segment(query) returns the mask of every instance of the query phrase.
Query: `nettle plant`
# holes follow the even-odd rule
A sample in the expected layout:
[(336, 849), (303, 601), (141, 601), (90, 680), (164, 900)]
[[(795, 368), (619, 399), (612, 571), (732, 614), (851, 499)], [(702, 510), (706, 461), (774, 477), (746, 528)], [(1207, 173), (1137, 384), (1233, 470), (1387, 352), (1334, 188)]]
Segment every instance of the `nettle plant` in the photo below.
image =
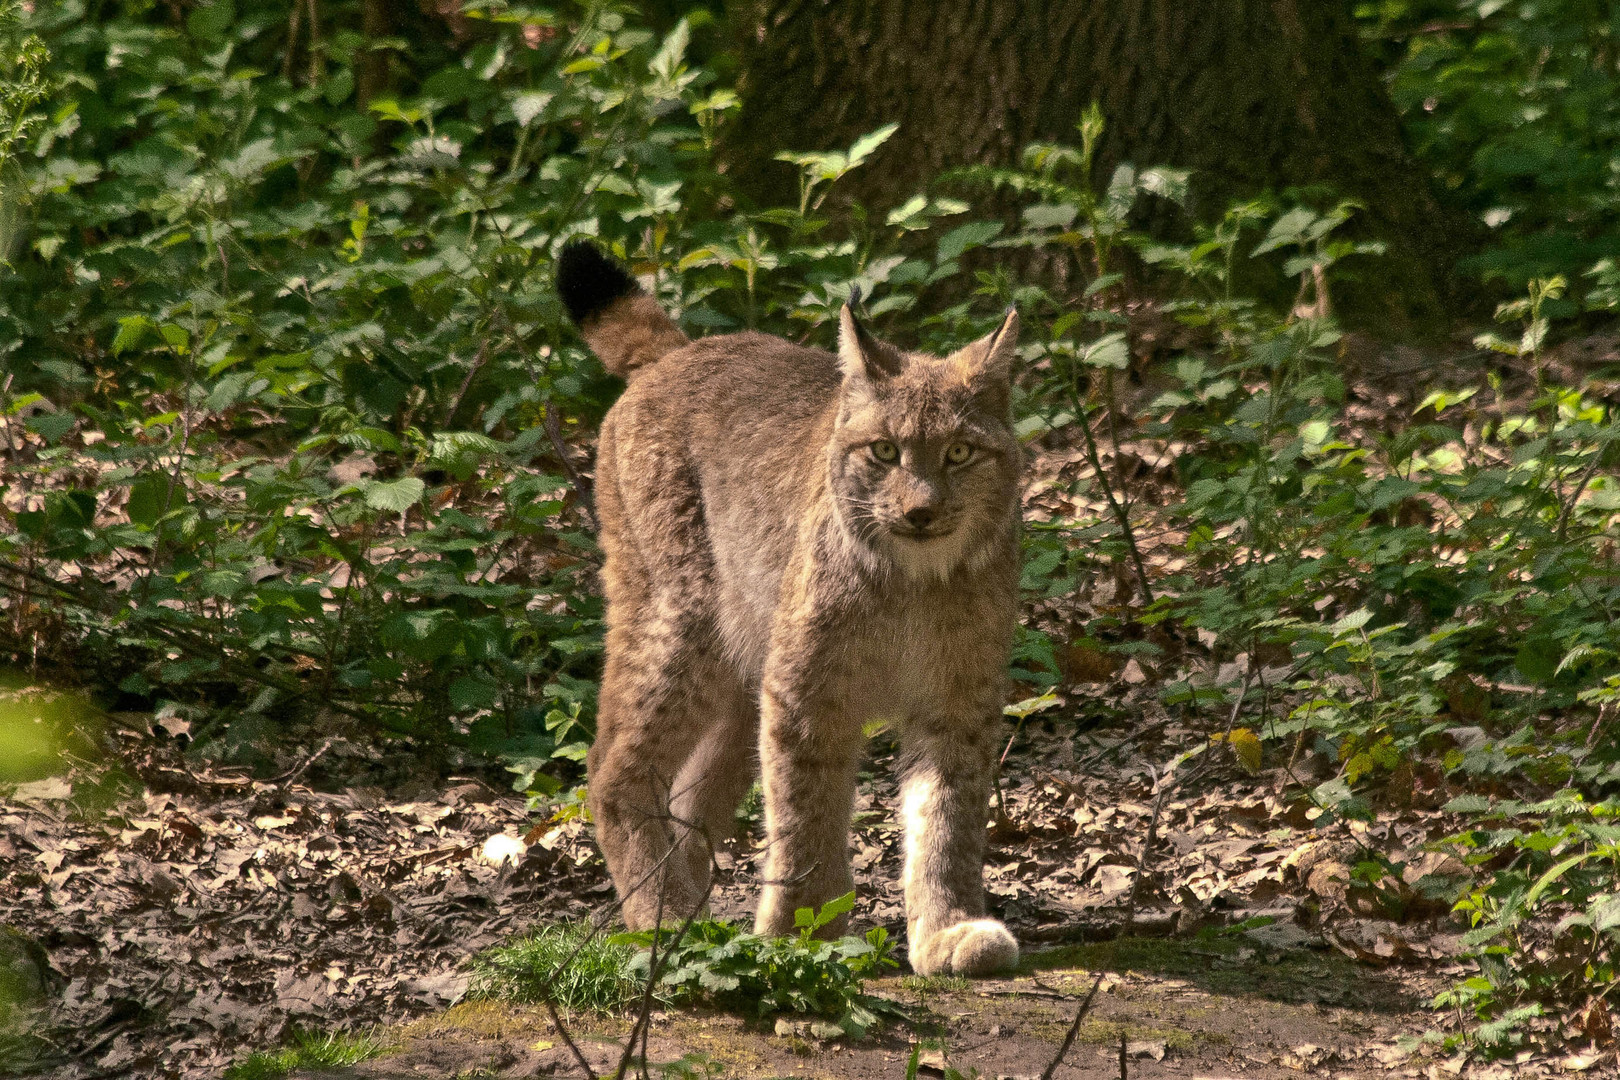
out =
[(1444, 844), (1473, 866), (1495, 866), (1485, 883), (1466, 891), (1455, 906), (1469, 927), (1463, 939), (1479, 966), (1479, 973), (1436, 995), (1435, 1006), (1454, 1011), (1465, 1030), (1476, 1022), (1469, 1035), (1433, 1035), (1428, 1038), (1451, 1050), (1470, 1041), (1488, 1051), (1507, 1051), (1524, 1044), (1525, 1028), (1562, 1002), (1576, 1005), (1575, 1025), (1578, 1029), (1615, 984), (1620, 973), (1620, 805), (1614, 798), (1591, 802), (1567, 788), (1545, 800), (1530, 801), (1461, 796), (1447, 808), (1473, 816), (1477, 824), (1449, 838)]
[[(1036, 599), (1063, 596), (1082, 576), (1114, 572), (1126, 597), (1083, 627), (1083, 641), (1117, 655), (1152, 658), (1161, 652), (1142, 628), (1173, 619), (1209, 629), (1187, 615), (1198, 605), (1231, 609), (1245, 606), (1230, 591), (1257, 592), (1256, 582), (1238, 586), (1222, 562), (1207, 595), (1183, 596), (1188, 580), (1154, 581), (1145, 562), (1138, 536), (1168, 508), (1137, 505), (1121, 472), (1125, 441), (1144, 437), (1185, 442), (1186, 500), (1167, 511), (1190, 522), (1188, 549), (1210, 563), (1211, 553), (1229, 550), (1214, 525), (1241, 522), (1257, 552), (1281, 552), (1290, 527), (1270, 513), (1288, 494), (1279, 488), (1294, 459), (1278, 441), (1310, 421), (1322, 427), (1337, 414), (1346, 393), (1327, 358), (1340, 337), (1330, 318), (1329, 275), (1340, 260), (1381, 252), (1381, 244), (1344, 240), (1337, 232), (1358, 207), (1344, 201), (1322, 209), (1264, 199), (1234, 206), (1215, 225), (1192, 224), (1196, 242), (1184, 246), (1155, 241), (1132, 224), (1154, 206), (1180, 210), (1189, 179), (1184, 171), (1121, 164), (1104, 183), (1094, 182), (1094, 152), (1105, 122), (1094, 105), (1078, 123), (1079, 145), (1035, 144), (1026, 149), (1019, 169), (969, 168), (947, 176), (952, 183), (991, 187), (1034, 200), (1021, 210), (1021, 228), (1007, 235), (994, 223), (984, 233), (992, 247), (1026, 249), (1059, 259), (1081, 298), (1078, 303), (995, 270), (978, 272), (979, 293), (1030, 312), (1036, 338), (1023, 349), (1030, 371), (1019, 428), (1022, 437), (1077, 447), (1084, 467), (1065, 475), (1066, 492), (1075, 506), (1102, 505), (1096, 516), (1084, 512), (1029, 526), (1024, 586)], [(1173, 371), (1182, 388), (1161, 394), (1141, 415), (1131, 415), (1120, 399), (1133, 365), (1125, 318), (1109, 300), (1122, 289), (1129, 257), (1189, 284), (1195, 295), (1163, 306), (1181, 322), (1212, 332), (1216, 348), (1179, 357)], [(1299, 282), (1293, 313), (1281, 316), (1235, 290), (1241, 268), (1258, 263)], [(1026, 628), (1020, 647), (1025, 682), (1043, 684), (1042, 670), (1056, 671), (1050, 640)], [(1255, 557), (1239, 565), (1284, 576), (1266, 586), (1278, 595), (1296, 595), (1314, 568)], [(1276, 608), (1248, 601), (1249, 640), (1281, 639), (1273, 629), (1257, 636), (1255, 626), (1279, 616)], [(1177, 685), (1189, 700), (1218, 700), (1224, 692)]]

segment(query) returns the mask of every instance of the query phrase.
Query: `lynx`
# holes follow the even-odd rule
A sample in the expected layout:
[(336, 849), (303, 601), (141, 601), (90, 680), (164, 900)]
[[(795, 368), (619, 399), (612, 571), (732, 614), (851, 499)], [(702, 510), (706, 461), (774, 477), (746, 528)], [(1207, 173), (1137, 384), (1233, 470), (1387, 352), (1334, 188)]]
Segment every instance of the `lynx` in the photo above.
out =
[(837, 356), (751, 331), (691, 341), (624, 269), (588, 242), (575, 242), (560, 254), (558, 291), (596, 356), (629, 384), (602, 425), (596, 476), (607, 610), (606, 656), (597, 737), (588, 758), (588, 794), (600, 843), (630, 927), (644, 928), (694, 913), (707, 897), (714, 844), (729, 834), (735, 808), (758, 774), (762, 778), (767, 844), (757, 927), (762, 934), (791, 932), (796, 908), (817, 906), (852, 889), (848, 842), (864, 724), (890, 720), (899, 737), (909, 962), (918, 973), (986, 973), (1016, 964), (1019, 946), (1004, 924), (985, 915), (982, 876), (992, 762), (1016, 607), (1019, 449), (1010, 425), (1010, 370), (1019, 324), (1012, 309), (995, 333), (943, 359), (900, 351), (865, 331), (850, 303), (841, 309)]

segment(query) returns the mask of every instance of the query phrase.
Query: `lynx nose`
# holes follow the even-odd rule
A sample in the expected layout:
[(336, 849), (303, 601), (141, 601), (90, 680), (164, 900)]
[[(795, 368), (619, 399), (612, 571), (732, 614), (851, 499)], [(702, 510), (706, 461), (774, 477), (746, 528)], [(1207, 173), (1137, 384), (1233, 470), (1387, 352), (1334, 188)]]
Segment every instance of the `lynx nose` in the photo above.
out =
[(911, 509), (905, 512), (905, 518), (912, 527), (918, 530), (926, 529), (934, 520), (935, 513), (932, 508), (924, 506)]

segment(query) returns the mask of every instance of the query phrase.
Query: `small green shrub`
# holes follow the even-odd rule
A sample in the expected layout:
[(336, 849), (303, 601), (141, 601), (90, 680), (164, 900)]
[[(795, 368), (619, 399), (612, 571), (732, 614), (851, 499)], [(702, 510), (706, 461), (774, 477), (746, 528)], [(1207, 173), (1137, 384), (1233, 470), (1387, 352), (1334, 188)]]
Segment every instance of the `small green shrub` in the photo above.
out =
[(725, 1064), (702, 1052), (689, 1052), (678, 1059), (661, 1064), (657, 1067), (663, 1080), (713, 1080), (725, 1072)]
[(817, 940), (814, 933), (853, 907), (854, 893), (849, 893), (815, 912), (800, 908), (796, 913), (797, 936), (764, 937), (720, 921), (697, 921), (670, 947), (668, 931), (621, 935), (616, 940), (643, 946), (631, 965), (643, 981), (647, 976), (657, 943), (660, 994), (673, 1003), (706, 1003), (756, 1020), (784, 1012), (825, 1018), (850, 1037), (860, 1037), (884, 1014), (896, 1014), (892, 1004), (862, 993), (863, 981), (898, 965), (891, 955), (893, 947), (884, 928), (874, 928), (863, 937), (847, 936), (834, 940)]
[(861, 993), (864, 980), (896, 966), (886, 931), (878, 927), (862, 937), (847, 936), (833, 941), (816, 940), (814, 933), (853, 907), (853, 892), (814, 912), (803, 908), (796, 913), (797, 936), (765, 938), (723, 921), (696, 920), (675, 943), (669, 929), (597, 937), (587, 923), (554, 924), (475, 958), (470, 996), (533, 1003), (549, 999), (562, 1008), (606, 1012), (632, 1007), (643, 998), (655, 948), (660, 973), (654, 999), (668, 1005), (704, 1003), (756, 1019), (779, 1013), (800, 1013), (829, 1019), (844, 1032), (858, 1037), (893, 1006)]
[(1557, 1003), (1582, 999), (1613, 985), (1620, 974), (1620, 822), (1620, 799), (1590, 802), (1568, 789), (1542, 801), (1490, 800), (1468, 794), (1453, 801), (1448, 809), (1470, 815), (1475, 824), (1442, 842), (1471, 865), (1498, 864), (1496, 871), (1465, 892), (1454, 907), (1470, 927), (1462, 940), (1479, 971), (1437, 995), (1433, 1004), (1463, 1017), (1462, 1033), (1437, 1040), (1450, 1049), (1471, 1043), (1489, 1054), (1514, 1050), (1526, 1041), (1525, 1023), (1548, 1014)]
[(349, 1066), (379, 1056), (387, 1047), (387, 1042), (374, 1035), (361, 1035), (344, 1032), (318, 1033), (295, 1032), (290, 1046), (275, 1051), (255, 1052), (246, 1059), (227, 1068), (224, 1074), (225, 1080), (279, 1080), (297, 1069), (325, 1069)]
[(636, 948), (618, 939), (597, 937), (586, 922), (549, 925), (514, 941), (485, 952), (475, 959), (470, 995), (535, 1004), (549, 999), (562, 1008), (607, 1013), (624, 1007), (639, 999), (644, 982), (634, 967)]

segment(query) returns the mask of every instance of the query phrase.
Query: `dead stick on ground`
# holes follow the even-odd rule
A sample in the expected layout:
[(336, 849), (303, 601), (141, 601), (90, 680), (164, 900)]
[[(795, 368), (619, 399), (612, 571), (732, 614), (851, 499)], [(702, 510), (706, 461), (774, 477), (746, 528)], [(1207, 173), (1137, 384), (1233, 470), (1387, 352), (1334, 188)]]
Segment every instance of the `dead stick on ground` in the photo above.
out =
[(1000, 996), (1015, 997), (1034, 997), (1065, 1001), (1073, 1000), (1073, 994), (1055, 990), (1019, 988), (1015, 989), (990, 989), (976, 991), (980, 997), (996, 997)]
[(1051, 1080), (1070, 1048), (1084, 1019), (1088, 1012), (1103, 980), (1103, 975), (1099, 973), (1090, 990), (1081, 1005), (1056, 1055), (1041, 1074), (1040, 1080)]

